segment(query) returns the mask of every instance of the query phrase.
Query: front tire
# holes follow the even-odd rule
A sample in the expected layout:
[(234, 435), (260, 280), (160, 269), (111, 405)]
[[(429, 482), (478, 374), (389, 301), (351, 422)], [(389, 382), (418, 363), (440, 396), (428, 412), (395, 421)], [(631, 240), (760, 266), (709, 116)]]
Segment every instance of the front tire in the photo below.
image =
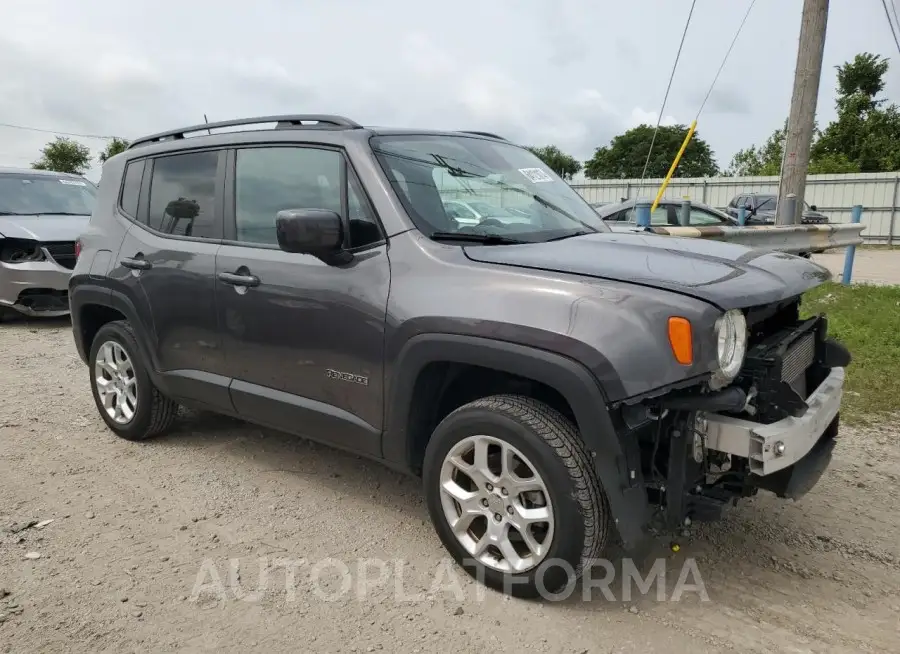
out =
[(595, 470), (574, 424), (555, 409), (526, 396), (498, 395), (476, 400), (453, 411), (438, 425), (426, 449), (423, 473), (428, 510), (438, 535), (450, 554), (468, 573), (491, 588), (518, 597), (559, 596), (603, 550), (609, 532), (607, 502)]
[(125, 321), (114, 321), (102, 326), (93, 340), (89, 357), (89, 371), (92, 393), (99, 412), (107, 426), (119, 437), (134, 441), (143, 440), (163, 433), (170, 428), (176, 416), (178, 405), (164, 396), (154, 385), (148, 374), (130, 324)]

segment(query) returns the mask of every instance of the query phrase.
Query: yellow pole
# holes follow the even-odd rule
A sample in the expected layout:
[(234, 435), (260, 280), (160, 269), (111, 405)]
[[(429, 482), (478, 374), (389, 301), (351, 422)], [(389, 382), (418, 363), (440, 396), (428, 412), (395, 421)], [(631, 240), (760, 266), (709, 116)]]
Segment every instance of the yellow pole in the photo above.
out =
[(691, 125), (681, 146), (662, 184), (651, 208), (651, 212), (657, 207), (676, 169), (697, 126), (697, 122), (695, 119)]

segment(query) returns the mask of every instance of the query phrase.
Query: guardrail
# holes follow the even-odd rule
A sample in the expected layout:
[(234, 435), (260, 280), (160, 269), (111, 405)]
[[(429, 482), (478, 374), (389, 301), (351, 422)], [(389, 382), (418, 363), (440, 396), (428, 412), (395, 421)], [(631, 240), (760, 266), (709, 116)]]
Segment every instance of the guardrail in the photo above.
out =
[(716, 226), (651, 226), (643, 229), (657, 234), (680, 237), (708, 239), (735, 243), (756, 249), (776, 250), (791, 253), (817, 252), (830, 249), (859, 245), (864, 242), (861, 233), (865, 226), (860, 224), (826, 224), (822, 225), (795, 225), (730, 227)]
[[(740, 212), (736, 225), (705, 225), (691, 226), (691, 204), (689, 200), (683, 200), (680, 207), (679, 216), (680, 225), (651, 226), (651, 206), (648, 200), (640, 199), (635, 202), (635, 214), (637, 230), (663, 235), (690, 238), (701, 238), (735, 243), (756, 249), (773, 250), (796, 254), (821, 252), (830, 249), (849, 247), (851, 251), (864, 242), (861, 233), (865, 226), (860, 224), (862, 207), (858, 205), (853, 209), (853, 222), (849, 224), (795, 224), (796, 213), (793, 203), (785, 214), (791, 224), (781, 225), (758, 225), (746, 226), (744, 211)], [(794, 196), (788, 195), (788, 203), (792, 200)]]

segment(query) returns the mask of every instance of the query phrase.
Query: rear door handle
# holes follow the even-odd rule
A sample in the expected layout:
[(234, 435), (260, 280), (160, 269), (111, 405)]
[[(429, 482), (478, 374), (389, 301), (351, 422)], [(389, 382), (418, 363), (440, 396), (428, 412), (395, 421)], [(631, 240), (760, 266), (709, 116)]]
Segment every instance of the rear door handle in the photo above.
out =
[(134, 270), (147, 270), (152, 268), (152, 263), (142, 258), (123, 258), (120, 262), (123, 267)]
[(222, 272), (217, 275), (219, 280), (230, 285), (246, 287), (257, 287), (260, 283), (260, 279), (254, 275), (246, 274), (239, 274), (226, 272)]

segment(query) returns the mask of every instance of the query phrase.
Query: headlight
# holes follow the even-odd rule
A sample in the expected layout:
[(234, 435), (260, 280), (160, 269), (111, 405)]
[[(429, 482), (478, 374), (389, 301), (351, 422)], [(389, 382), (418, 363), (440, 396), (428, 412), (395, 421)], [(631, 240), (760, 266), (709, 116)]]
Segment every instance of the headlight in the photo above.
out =
[(0, 238), (0, 262), (13, 264), (35, 262), (44, 260), (44, 255), (39, 243), (37, 241), (21, 239)]
[(728, 311), (718, 319), (715, 326), (717, 345), (718, 376), (726, 383), (734, 379), (740, 371), (745, 358), (747, 343), (747, 330), (746, 319), (740, 310), (733, 309)]

